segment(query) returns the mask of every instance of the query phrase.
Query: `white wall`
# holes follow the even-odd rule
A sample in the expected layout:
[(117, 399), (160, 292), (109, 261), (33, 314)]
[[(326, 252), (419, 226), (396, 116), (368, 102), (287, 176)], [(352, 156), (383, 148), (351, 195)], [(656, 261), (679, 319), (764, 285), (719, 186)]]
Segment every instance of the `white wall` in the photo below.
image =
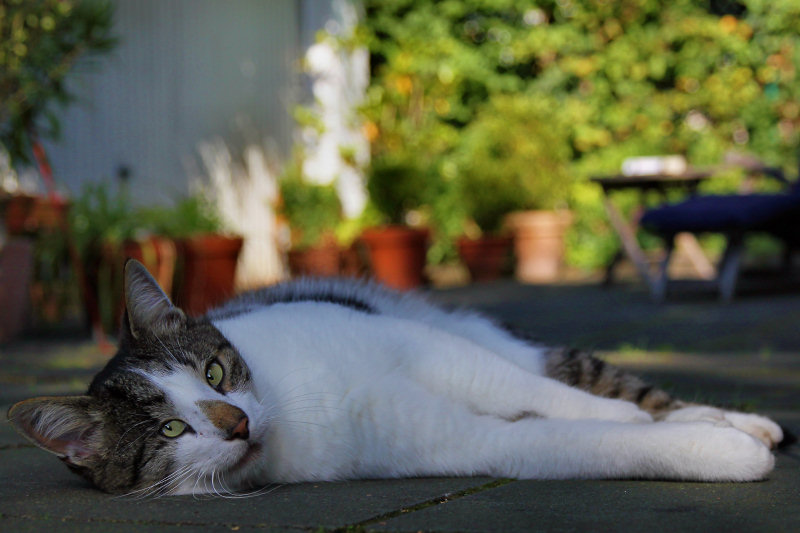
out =
[(79, 68), (72, 80), (80, 99), (64, 112), (62, 139), (47, 146), (57, 180), (73, 193), (79, 192), (81, 182), (115, 178), (121, 168), (129, 168), (131, 189), (136, 199), (146, 202), (166, 202), (187, 192), (187, 159), (197, 159), (197, 143), (219, 136), (235, 149), (244, 143), (237, 121), (247, 124), (252, 134), (275, 140), (280, 154), (289, 153), (293, 131), (291, 108), (306, 94), (299, 73), (299, 62), (317, 27), (331, 11), (327, 0), (115, 0), (115, 32), (121, 41), (111, 54)]

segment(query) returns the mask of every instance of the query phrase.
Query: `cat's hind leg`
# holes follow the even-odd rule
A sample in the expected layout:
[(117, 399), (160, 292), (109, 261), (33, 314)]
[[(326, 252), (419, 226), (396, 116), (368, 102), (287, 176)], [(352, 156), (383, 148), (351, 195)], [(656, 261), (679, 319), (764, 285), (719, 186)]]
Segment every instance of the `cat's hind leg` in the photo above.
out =
[[(625, 422), (652, 422), (652, 417), (633, 403), (619, 399), (602, 398), (543, 376), (535, 374), (492, 352), (463, 338), (441, 333), (434, 347), (408, 344), (404, 347), (411, 352), (405, 360), (405, 368), (412, 380), (423, 385), (431, 392), (464, 404), (475, 413), (491, 415), (508, 420), (517, 420), (524, 417), (537, 416), (546, 418), (611, 420)], [(416, 351), (423, 352), (436, 349), (436, 357), (413, 357)]]
[(704, 421), (719, 425), (728, 424), (757, 438), (770, 447), (774, 447), (783, 440), (783, 433), (779, 425), (768, 418), (763, 416), (726, 410), (720, 408), (686, 402), (675, 398), (666, 392), (645, 382), (637, 376), (613, 366), (587, 352), (571, 349), (550, 349), (546, 356), (546, 371), (547, 375), (562, 382), (599, 396), (624, 399), (635, 403), (642, 409), (650, 413), (656, 421), (681, 422)]

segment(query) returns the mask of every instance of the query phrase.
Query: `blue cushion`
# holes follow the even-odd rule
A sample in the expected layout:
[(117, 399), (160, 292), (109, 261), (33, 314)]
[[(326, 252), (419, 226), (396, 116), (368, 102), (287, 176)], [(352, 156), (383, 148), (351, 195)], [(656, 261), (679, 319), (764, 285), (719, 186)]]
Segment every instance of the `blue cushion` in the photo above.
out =
[(796, 226), (800, 221), (800, 195), (793, 192), (789, 194), (712, 195), (692, 197), (680, 203), (658, 207), (647, 211), (640, 221), (644, 228), (659, 234), (668, 235), (686, 231), (696, 233), (713, 232), (773, 231), (782, 233), (789, 229), (786, 225)]

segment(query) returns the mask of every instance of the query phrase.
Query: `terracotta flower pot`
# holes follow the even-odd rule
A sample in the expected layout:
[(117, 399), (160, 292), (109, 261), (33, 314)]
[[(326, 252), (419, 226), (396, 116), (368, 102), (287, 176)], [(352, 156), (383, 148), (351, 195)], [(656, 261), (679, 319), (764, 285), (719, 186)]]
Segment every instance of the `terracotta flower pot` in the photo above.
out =
[(34, 229), (32, 216), (34, 207), (37, 197), (29, 195), (21, 194), (8, 197), (4, 202), (3, 214), (6, 232), (12, 236), (23, 235), (27, 233), (31, 233)]
[(176, 245), (171, 239), (158, 236), (151, 236), (143, 239), (125, 241), (121, 247), (108, 244), (102, 246), (94, 261), (85, 265), (86, 287), (87, 292), (84, 304), (88, 320), (97, 337), (108, 334), (117, 335), (124, 307), (123, 280), (123, 266), (129, 258), (140, 260), (168, 294), (170, 295), (176, 260)]
[(471, 239), (464, 237), (458, 239), (457, 244), (458, 251), (463, 263), (468, 268), (472, 282), (487, 281), (497, 279), (504, 274), (510, 255), (513, 239), (508, 236), (484, 236), (477, 239)]
[(341, 256), (339, 247), (334, 243), (327, 243), (318, 246), (297, 250), (290, 250), (288, 253), (288, 260), (291, 273), (294, 276), (311, 276), (315, 277), (336, 276), (340, 274), (340, 266)]
[(243, 245), (243, 238), (211, 234), (183, 239), (177, 243), (182, 265), (181, 274), (179, 278), (180, 286), (176, 296), (176, 304), (191, 316), (199, 316), (211, 308), (222, 303), (235, 293), (235, 275), (239, 254)]
[(552, 282), (559, 279), (563, 270), (565, 249), (564, 236), (572, 221), (572, 214), (567, 211), (524, 211), (510, 214), (507, 221), (514, 233), (514, 247), (516, 258), (516, 266), (515, 275), (521, 282), (540, 283)]
[(424, 269), (426, 262), (428, 235), (428, 230), (412, 228), (403, 226), (384, 226), (365, 230), (361, 235), (361, 239), (367, 249), (373, 276), (377, 280), (392, 288), (404, 290), (420, 286), (425, 282)]
[(177, 250), (175, 242), (170, 238), (159, 236), (152, 236), (142, 240), (132, 241), (126, 241), (123, 246), (123, 253), (126, 259), (131, 258), (140, 261), (154, 277), (166, 294), (171, 296), (177, 256)]

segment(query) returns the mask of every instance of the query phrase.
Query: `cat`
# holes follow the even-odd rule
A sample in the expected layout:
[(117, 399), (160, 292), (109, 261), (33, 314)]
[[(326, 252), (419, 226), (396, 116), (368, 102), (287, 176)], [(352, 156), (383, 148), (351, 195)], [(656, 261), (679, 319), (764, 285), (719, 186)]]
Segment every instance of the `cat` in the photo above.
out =
[(774, 467), (771, 449), (783, 438), (780, 426), (765, 417), (686, 403), (584, 352), (543, 346), (517, 336), (477, 312), (441, 310), (418, 295), (394, 293), (371, 282), (336, 280), (300, 280), (246, 293), (196, 319), (176, 308), (142, 264), (130, 259), (124, 270), (125, 310), (117, 353), (92, 380), (86, 395), (32, 398), (13, 405), (7, 415), (17, 430), (105, 492), (133, 495), (243, 492), (273, 483), (423, 476), (487, 476), (536, 479), (621, 478), (739, 481), (762, 480)]

